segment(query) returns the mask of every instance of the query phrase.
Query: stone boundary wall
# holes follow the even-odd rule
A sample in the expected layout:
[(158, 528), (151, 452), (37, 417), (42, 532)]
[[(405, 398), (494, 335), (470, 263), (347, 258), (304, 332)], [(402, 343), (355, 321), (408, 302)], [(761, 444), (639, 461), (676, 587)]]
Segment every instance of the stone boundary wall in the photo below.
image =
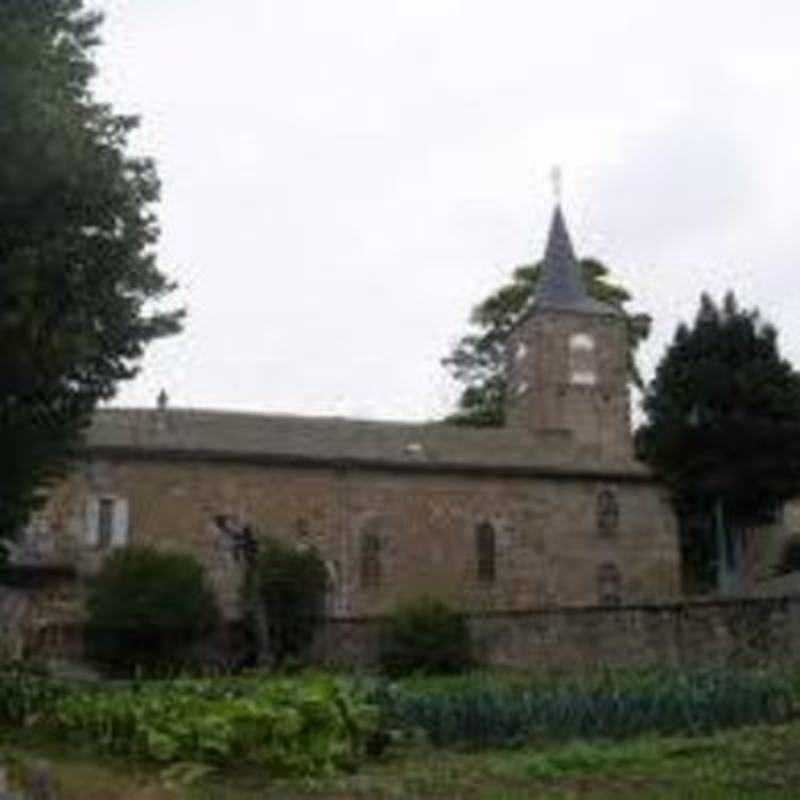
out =
[[(775, 597), (731, 598), (633, 606), (565, 608), (519, 612), (491, 612), (467, 616), (478, 663), (495, 666), (570, 669), (598, 666), (633, 666), (656, 665), (683, 666), (743, 665), (800, 662), (800, 594)], [(380, 618), (327, 619), (314, 645), (314, 659), (325, 663), (367, 668), (377, 663)]]
[[(474, 613), (467, 616), (476, 658), (481, 665), (506, 667), (577, 670), (599, 666), (701, 666), (800, 663), (800, 594), (769, 597), (747, 597), (612, 607), (566, 607), (531, 611)], [(378, 662), (381, 617), (327, 618), (320, 627), (312, 648), (312, 659), (317, 663), (368, 669)], [(53, 625), (39, 632), (35, 656), (80, 660), (83, 648), (80, 625)], [(225, 661), (236, 649), (238, 625), (232, 624), (209, 648)]]

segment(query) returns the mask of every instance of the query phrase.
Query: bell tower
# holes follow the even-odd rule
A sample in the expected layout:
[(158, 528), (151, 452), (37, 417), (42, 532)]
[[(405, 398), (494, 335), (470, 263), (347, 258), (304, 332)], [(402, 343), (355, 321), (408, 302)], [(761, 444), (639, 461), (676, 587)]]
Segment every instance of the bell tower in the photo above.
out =
[(557, 430), (569, 432), (577, 445), (584, 446), (603, 460), (627, 460), (632, 457), (627, 359), (627, 326), (623, 313), (617, 307), (592, 299), (586, 290), (561, 209), (558, 203), (554, 211), (534, 302), (519, 321), (509, 337), (507, 347), (507, 425), (532, 433)]

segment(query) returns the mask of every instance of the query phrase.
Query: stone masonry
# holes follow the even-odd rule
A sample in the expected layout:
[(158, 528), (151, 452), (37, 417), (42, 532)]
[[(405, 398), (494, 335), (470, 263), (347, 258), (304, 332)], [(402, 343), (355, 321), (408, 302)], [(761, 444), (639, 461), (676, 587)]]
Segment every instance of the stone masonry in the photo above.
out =
[(509, 422), (503, 429), (470, 429), (442, 424), (410, 424), (172, 409), (162, 400), (154, 410), (118, 409), (97, 412), (82, 458), (69, 478), (54, 489), (34, 528), (50, 543), (49, 560), (75, 566), (75, 594), (113, 548), (141, 544), (195, 553), (208, 568), (228, 620), (241, 614), (239, 597), (243, 568), (235, 533), (246, 528), (319, 549), (329, 569), (328, 615), (337, 620), (374, 616), (411, 597), (432, 593), (475, 613), (518, 613), (538, 609), (605, 607), (670, 600), (678, 596), (680, 567), (676, 523), (663, 488), (632, 456), (627, 378), (625, 321), (617, 309), (592, 300), (585, 291), (560, 208), (555, 210), (537, 299), (510, 336), (508, 356)]

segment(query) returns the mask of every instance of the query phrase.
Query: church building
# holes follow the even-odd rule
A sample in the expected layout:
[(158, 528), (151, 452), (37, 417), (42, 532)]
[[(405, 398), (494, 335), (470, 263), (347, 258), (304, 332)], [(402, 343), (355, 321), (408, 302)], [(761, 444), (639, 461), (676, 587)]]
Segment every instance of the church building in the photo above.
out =
[(328, 614), (341, 618), (373, 616), (408, 598), (432, 593), (467, 611), (518, 611), (555, 607), (636, 604), (674, 598), (680, 593), (678, 528), (665, 489), (633, 458), (625, 320), (618, 309), (588, 296), (560, 206), (554, 210), (537, 298), (509, 337), (507, 354), (508, 406), (505, 428), (474, 429), (440, 423), (413, 424), (336, 418), (176, 409), (163, 402), (153, 409), (110, 409), (98, 411), (87, 438), (84, 459), (64, 482), (52, 491), (48, 504), (32, 524), (17, 556), (48, 565), (73, 564), (75, 587), (116, 547), (144, 544), (195, 553), (207, 567), (229, 620), (239, 616), (243, 567), (239, 544), (245, 528), (318, 548), (329, 569)]

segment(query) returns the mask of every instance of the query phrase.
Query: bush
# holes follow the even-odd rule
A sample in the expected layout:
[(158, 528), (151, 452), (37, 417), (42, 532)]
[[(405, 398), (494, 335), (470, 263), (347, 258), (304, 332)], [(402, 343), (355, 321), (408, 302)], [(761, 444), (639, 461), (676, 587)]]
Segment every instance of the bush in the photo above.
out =
[(325, 564), (315, 549), (300, 549), (272, 538), (261, 538), (258, 543), (258, 553), (252, 566), (246, 588), (249, 611), (249, 625), (257, 644), (259, 660), (269, 659), (279, 665), (285, 664), (288, 659), (298, 659), (304, 656), (312, 640), (315, 628), (323, 617), (327, 575)]
[(418, 672), (447, 674), (467, 670), (472, 664), (470, 636), (465, 617), (452, 609), (444, 602), (430, 598), (422, 598), (397, 607), (384, 623), (380, 637), (380, 662), (384, 671), (392, 677)]
[(213, 590), (207, 583), (202, 565), (190, 554), (160, 552), (149, 547), (133, 547), (114, 552), (106, 561), (91, 587), (87, 603), (89, 617), (86, 628), (86, 644), (89, 657), (105, 669), (119, 673), (130, 674), (137, 670), (150, 674), (179, 669), (192, 665), (196, 658), (192, 648), (213, 631), (220, 617)]

